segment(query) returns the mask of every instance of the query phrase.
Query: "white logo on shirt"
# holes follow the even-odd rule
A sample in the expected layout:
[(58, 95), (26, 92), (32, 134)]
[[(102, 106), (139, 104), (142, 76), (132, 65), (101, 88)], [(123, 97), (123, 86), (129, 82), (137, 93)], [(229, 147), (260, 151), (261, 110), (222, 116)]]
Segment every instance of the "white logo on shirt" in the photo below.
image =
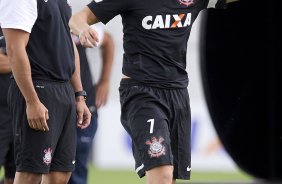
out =
[(49, 0), (44, 0), (45, 3), (49, 2), (47, 1)]
[(151, 15), (144, 17), (142, 21), (142, 25), (144, 29), (161, 29), (178, 28), (187, 27), (191, 25), (192, 23), (192, 13), (189, 13), (185, 14), (176, 14), (170, 15), (172, 14), (163, 15), (159, 15), (151, 16)]

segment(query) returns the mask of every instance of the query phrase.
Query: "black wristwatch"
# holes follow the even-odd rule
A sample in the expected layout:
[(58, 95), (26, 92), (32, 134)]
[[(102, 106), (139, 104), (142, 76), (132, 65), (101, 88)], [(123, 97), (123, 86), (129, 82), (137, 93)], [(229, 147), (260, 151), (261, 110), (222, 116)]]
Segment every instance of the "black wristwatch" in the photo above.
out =
[(75, 92), (75, 97), (82, 96), (83, 96), (86, 101), (87, 95), (86, 91), (82, 90), (84, 91), (81, 91)]

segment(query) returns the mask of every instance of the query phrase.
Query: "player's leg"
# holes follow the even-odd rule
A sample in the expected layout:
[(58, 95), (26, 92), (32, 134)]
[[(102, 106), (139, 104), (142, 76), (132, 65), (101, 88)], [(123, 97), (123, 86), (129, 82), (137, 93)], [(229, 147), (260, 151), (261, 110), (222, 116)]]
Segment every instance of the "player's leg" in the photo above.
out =
[[(15, 140), (15, 152), (16, 168), (17, 172), (15, 178), (15, 184), (21, 183), (22, 184), (29, 184), (33, 183), (38, 184), (41, 180), (44, 184), (42, 173), (51, 177), (45, 181), (54, 181), (52, 176), (57, 177), (59, 174), (60, 178), (56, 181), (68, 181), (70, 174), (74, 167), (73, 162), (75, 157), (76, 131), (76, 124), (75, 101), (72, 86), (68, 83), (59, 83), (43, 81), (35, 81), (33, 86), (45, 86), (42, 88), (36, 88), (37, 93), (42, 103), (47, 107), (49, 114), (49, 118), (48, 122), (49, 130), (48, 132), (37, 131), (29, 127), (27, 123), (25, 101), (20, 92), (15, 82), (11, 82), (10, 92), (8, 96), (9, 102), (13, 116), (12, 116), (15, 129), (14, 142)], [(65, 147), (61, 147), (60, 139), (64, 129), (70, 126), (72, 126), (70, 133), (69, 142), (65, 143)], [(62, 173), (56, 174), (58, 173), (48, 175), (52, 167), (57, 169), (55, 170)], [(61, 154), (61, 159), (57, 159), (56, 154), (57, 148)], [(57, 163), (62, 163), (63, 167)], [(65, 123), (68, 119), (68, 124)], [(53, 165), (52, 166), (53, 162), (57, 164)]]
[(76, 110), (75, 99), (72, 88), (70, 83), (63, 83), (54, 85), (51, 94), (56, 94), (57, 97), (55, 97), (52, 99), (56, 115), (51, 116), (57, 121), (56, 129), (56, 135), (54, 135), (54, 141), (53, 141), (56, 145), (50, 165), (50, 172), (43, 175), (41, 184), (66, 184), (69, 180), (72, 171), (74, 170), (75, 166), (76, 140), (77, 142), (76, 129)]
[(40, 174), (33, 173), (27, 172), (16, 172), (14, 182), (14, 184), (39, 184), (41, 180), (42, 175)]
[(133, 152), (136, 163), (136, 171), (139, 176), (142, 177), (146, 174), (149, 184), (171, 184), (173, 179), (173, 158), (170, 145), (170, 138), (167, 113), (169, 111), (168, 108), (159, 97), (160, 93), (162, 93), (160, 89), (152, 88), (143, 85), (130, 79), (122, 80), (120, 88), (121, 102), (122, 111), (121, 114), (121, 120), (124, 127), (132, 138), (133, 144)]
[(70, 176), (71, 176), (71, 172), (53, 172), (53, 171), (48, 174), (43, 174), (41, 184), (64, 184), (68, 183)]
[(12, 159), (14, 153), (13, 152), (12, 147), (13, 149), (13, 134), (11, 121), (11, 117), (6, 103), (3, 103), (0, 99), (0, 171), (3, 167), (4, 168), (5, 174), (3, 179), (0, 183), (5, 184), (9, 184), (13, 183), (13, 179), (15, 174), (15, 170), (12, 168), (7, 168), (7, 166), (14, 163), (13, 158)]
[[(15, 80), (12, 80), (9, 91), (8, 96), (8, 102), (11, 112), (12, 121), (14, 129), (14, 150), (16, 169), (16, 173), (14, 183), (17, 184), (38, 184), (40, 181), (43, 173), (49, 172), (51, 157), (52, 151), (45, 152), (45, 150), (54, 150), (54, 145), (51, 145), (50, 140), (53, 136), (52, 132), (52, 121), (47, 122), (51, 131), (47, 132), (37, 131), (30, 128), (28, 124), (26, 112), (26, 107), (25, 100), (16, 84)], [(45, 101), (43, 89), (42, 88), (42, 92), (38, 91), (38, 95), (41, 100)]]
[(162, 166), (156, 167), (147, 171), (146, 170), (147, 184), (172, 184), (173, 182), (173, 166), (169, 165), (164, 165), (166, 166)]
[[(9, 146), (9, 150), (8, 153), (6, 157), (6, 161), (4, 167), (5, 171), (4, 180), (4, 184), (13, 184), (13, 183), (15, 176), (16, 168), (14, 158), (14, 152), (12, 139)], [(12, 134), (11, 132), (11, 136), (12, 138)]]
[(75, 169), (72, 174), (70, 179), (69, 184), (87, 184), (87, 175), (88, 171), (87, 166), (88, 161), (90, 152), (92, 147), (93, 139), (97, 129), (97, 114), (93, 113), (92, 116), (90, 125), (86, 129), (80, 130), (82, 129), (77, 129), (77, 141), (76, 156)]
[(3, 183), (4, 184), (13, 184), (14, 182), (14, 178), (4, 178)]
[[(1, 162), (0, 165), (0, 172), (3, 167), (4, 171), (4, 177), (0, 182), (0, 184), (13, 184), (14, 179), (15, 175), (15, 169), (13, 155), (14, 154), (12, 148), (13, 148), (13, 144), (11, 143), (12, 131), (8, 134), (10, 134), (10, 136), (6, 134), (7, 136), (1, 131), (5, 130), (7, 127), (6, 125), (6, 128), (1, 130), (0, 131), (2, 134), (2, 136), (0, 135), (0, 157)], [(10, 120), (9, 123), (11, 123)], [(1, 139), (4, 138), (6, 139)], [(10, 145), (9, 143), (10, 141)]]

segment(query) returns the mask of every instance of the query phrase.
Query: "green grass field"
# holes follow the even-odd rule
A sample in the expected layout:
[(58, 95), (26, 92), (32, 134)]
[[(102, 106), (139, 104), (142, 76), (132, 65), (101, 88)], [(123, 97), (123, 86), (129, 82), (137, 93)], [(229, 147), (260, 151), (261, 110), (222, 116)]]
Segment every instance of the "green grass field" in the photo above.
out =
[[(90, 166), (89, 176), (89, 180), (88, 184), (144, 184), (146, 183), (144, 178), (140, 179), (139, 179), (136, 174), (132, 169), (131, 171), (125, 170), (104, 170), (98, 169), (92, 166)], [(237, 182), (249, 182), (251, 181), (251, 177), (241, 172), (232, 173), (212, 172), (192, 172), (191, 179), (189, 182), (185, 181), (178, 181), (178, 183), (204, 182), (215, 182), (213, 183), (220, 182), (228, 181)]]
[[(96, 168), (95, 167), (91, 165), (89, 171), (89, 180), (88, 184), (144, 184), (146, 183), (144, 178), (140, 179), (137, 176), (133, 170), (103, 170)], [(178, 183), (206, 182), (221, 183), (225, 181), (238, 182), (238, 183), (243, 182), (249, 182), (251, 181), (251, 177), (241, 172), (230, 173), (226, 172), (227, 173), (217, 172), (192, 172), (191, 179), (189, 182), (185, 181), (178, 181)], [(3, 168), (0, 172), (0, 178), (4, 177), (3, 176)]]

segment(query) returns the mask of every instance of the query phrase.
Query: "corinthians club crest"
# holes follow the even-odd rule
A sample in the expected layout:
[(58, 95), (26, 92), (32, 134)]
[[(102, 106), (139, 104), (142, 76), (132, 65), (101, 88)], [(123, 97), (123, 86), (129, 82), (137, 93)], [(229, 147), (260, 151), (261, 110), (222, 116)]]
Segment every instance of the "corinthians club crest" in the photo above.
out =
[(48, 148), (44, 150), (45, 156), (44, 154), (43, 160), (43, 164), (44, 162), (47, 166), (51, 163), (52, 157), (52, 149), (50, 148)]
[(177, 0), (181, 3), (179, 4), (182, 4), (188, 7), (189, 5), (193, 4), (193, 0)]
[(148, 151), (148, 155), (149, 154), (151, 158), (154, 157), (159, 157), (166, 154), (166, 150), (163, 144), (162, 143), (164, 140), (161, 136), (158, 140), (156, 137), (152, 137), (151, 140), (146, 141), (146, 144), (150, 146)]

